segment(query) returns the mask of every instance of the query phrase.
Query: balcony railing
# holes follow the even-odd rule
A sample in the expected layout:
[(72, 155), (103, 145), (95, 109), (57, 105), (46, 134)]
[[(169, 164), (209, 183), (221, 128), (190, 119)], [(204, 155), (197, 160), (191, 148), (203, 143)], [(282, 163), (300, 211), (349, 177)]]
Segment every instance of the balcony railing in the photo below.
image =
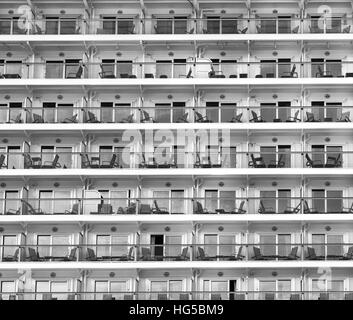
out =
[(232, 83), (237, 81), (237, 78), (265, 78), (270, 79), (277, 78), (284, 79), (307, 78), (353, 78), (353, 61), (338, 59), (330, 61), (321, 58), (319, 62), (305, 61), (297, 61), (288, 59), (284, 62), (271, 59), (263, 59), (256, 57), (257, 61), (243, 61), (214, 63), (211, 59), (207, 58), (200, 59), (185, 57), (185, 62), (164, 61), (138, 62), (132, 61), (126, 62), (113, 60), (108, 62), (83, 62), (79, 59), (75, 62), (56, 61), (38, 62), (25, 62), (17, 60), (0, 62), (0, 78), (5, 79), (99, 79), (124, 79), (128, 81), (135, 79), (185, 79), (185, 84), (190, 78), (232, 79)]
[[(157, 148), (156, 152), (134, 152), (126, 147), (117, 152), (78, 152), (74, 151), (40, 152), (0, 152), (0, 169), (4, 170), (9, 169), (90, 169), (170, 169), (193, 168), (197, 169), (244, 168), (280, 169), (289, 168), (352, 168), (351, 158), (353, 151), (342, 151), (338, 148), (316, 151), (291, 151), (290, 148), (270, 151), (255, 151), (236, 151), (233, 146), (223, 147), (221, 151), (201, 151), (203, 152), (173, 150), (173, 146)], [(272, 149), (277, 149), (274, 145)]]
[(340, 242), (320, 243), (300, 243), (280, 242), (276, 243), (266, 242), (259, 242), (255, 243), (228, 243), (216, 244), (212, 243), (202, 244), (185, 244), (181, 243), (169, 244), (90, 244), (86, 245), (80, 244), (45, 245), (24, 244), (18, 245), (1, 245), (1, 262), (46, 262), (50, 261), (63, 262), (88, 261), (94, 262), (105, 261), (118, 262), (141, 261), (157, 262), (164, 261), (273, 261), (293, 261), (316, 260), (314, 261), (327, 260), (344, 261), (353, 260), (353, 244)]
[[(83, 34), (108, 34), (112, 35), (137, 34), (251, 34), (286, 34), (319, 33), (352, 33), (351, 28), (353, 24), (352, 19), (346, 16), (342, 17), (321, 17), (317, 19), (310, 18), (276, 17), (243, 18), (234, 13), (233, 17), (214, 17), (194, 18), (187, 15), (183, 17), (179, 16), (161, 17), (143, 18), (137, 17), (139, 15), (122, 17), (108, 17), (97, 19), (83, 19), (80, 15), (75, 18), (58, 17), (29, 20), (23, 20), (18, 17), (0, 18), (0, 34), (29, 34), (39, 35), (48, 34), (52, 35)], [(291, 16), (298, 13), (293, 12), (287, 15)]]
[(349, 197), (320, 196), (310, 197), (274, 196), (252, 197), (229, 197), (221, 196), (189, 197), (173, 195), (168, 197), (161, 196), (150, 198), (143, 197), (135, 198), (131, 197), (109, 198), (39, 198), (22, 199), (18, 198), (10, 199), (0, 199), (0, 214), (7, 215), (155, 215), (202, 214), (212, 215), (235, 214), (353, 214), (353, 198)]
[(122, 123), (126, 124), (133, 123), (247, 123), (263, 123), (267, 122), (284, 123), (313, 122), (351, 122), (351, 113), (353, 113), (353, 106), (340, 105), (326, 106), (278, 106), (274, 105), (254, 106), (240, 106), (230, 104), (218, 106), (184, 106), (180, 107), (164, 106), (159, 105), (147, 107), (118, 106), (104, 107), (106, 106), (85, 108), (72, 106), (75, 104), (66, 103), (61, 106), (46, 108), (48, 107), (34, 107), (28, 108), (22, 107), (0, 106), (0, 123), (11, 123), (15, 124), (24, 123), (65, 123), (69, 124), (82, 123)]
[(94, 300), (353, 300), (353, 291), (348, 291), (330, 290), (326, 291), (317, 289), (316, 291), (276, 290), (262, 290), (258, 291), (248, 290), (224, 291), (220, 290), (205, 291), (178, 291), (180, 290), (166, 291), (162, 290), (156, 291), (145, 291), (141, 290), (137, 292), (127, 291), (86, 291), (76, 292), (55, 290), (57, 291), (9, 292), (0, 294), (3, 300)]

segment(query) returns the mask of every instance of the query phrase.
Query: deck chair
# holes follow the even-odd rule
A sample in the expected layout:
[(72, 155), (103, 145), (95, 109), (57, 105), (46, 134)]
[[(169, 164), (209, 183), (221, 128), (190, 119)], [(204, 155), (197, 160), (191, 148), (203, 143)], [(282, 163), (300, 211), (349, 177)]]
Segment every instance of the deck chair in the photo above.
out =
[(77, 70), (76, 73), (68, 73), (66, 77), (68, 79), (78, 79), (82, 77), (83, 71), (83, 67), (84, 66), (80, 65)]
[(117, 154), (113, 154), (111, 160), (109, 161), (103, 161), (101, 165), (100, 164), (100, 168), (114, 168), (119, 166), (118, 162), (117, 164), (117, 158), (118, 160)]
[(133, 253), (134, 251), (134, 247), (132, 247), (134, 246), (130, 247), (128, 253), (119, 257), (119, 261), (133, 261), (134, 259)]
[(283, 213), (288, 214), (295, 214), (300, 212), (301, 206), (301, 202), (299, 202), (299, 204), (295, 207), (287, 207), (284, 211)]
[(254, 246), (253, 248), (254, 256), (253, 255), (252, 259), (257, 260), (273, 260), (275, 257), (270, 256), (266, 256), (262, 255), (260, 248)]
[(86, 259), (88, 261), (96, 261), (98, 260), (94, 250), (90, 248), (87, 248), (87, 252)]
[(284, 72), (281, 76), (281, 78), (298, 78), (298, 73), (296, 71), (296, 65), (294, 64), (290, 72)]
[(64, 214), (69, 214), (78, 215), (79, 213), (79, 203), (74, 203), (71, 209), (67, 210), (64, 211)]
[(150, 122), (155, 123), (156, 121), (149, 115), (147, 111), (140, 109), (140, 121), (141, 123)]
[(98, 214), (113, 214), (113, 209), (111, 204), (100, 203), (102, 204), (98, 204)]
[(319, 64), (317, 67), (318, 72), (316, 74), (316, 78), (328, 77), (332, 78), (330, 77), (333, 77), (332, 73), (330, 71), (326, 71), (324, 72)]
[(192, 73), (192, 69), (190, 66), (188, 73), (185, 75), (181, 75), (178, 77), (183, 78), (193, 78)]
[(250, 157), (251, 157), (251, 161), (249, 161), (249, 167), (258, 168), (266, 168), (266, 165), (263, 159), (263, 157), (256, 157), (255, 159), (254, 154), (251, 154)]
[(33, 116), (33, 120), (32, 123), (43, 123), (45, 122), (43, 118), (41, 118), (43, 117), (37, 114), (33, 113), (32, 116)]
[(98, 120), (95, 114), (89, 111), (87, 111), (85, 122), (88, 123), (100, 123), (102, 122)]
[(262, 122), (267, 122), (260, 116), (258, 116), (256, 112), (252, 111), (251, 112), (253, 118), (249, 120), (251, 121), (249, 122), (257, 122), (255, 123)]
[(311, 260), (323, 260), (326, 258), (322, 256), (317, 256), (314, 248), (310, 247), (307, 247), (307, 250), (308, 254), (306, 258), (304, 259)]
[(39, 208), (35, 210), (32, 205), (25, 200), (21, 199), (21, 201), (23, 205), (22, 213), (24, 214), (37, 215), (45, 214), (46, 213)]
[(161, 293), (160, 292), (157, 296), (157, 300), (168, 300), (167, 294)]
[(10, 119), (10, 121), (5, 123), (22, 123), (21, 114), (20, 112), (16, 117), (15, 119)]
[(299, 116), (299, 112), (301, 111), (297, 110), (295, 113), (294, 117), (288, 117), (286, 121), (287, 122), (299, 122), (302, 120), (297, 116)]
[(314, 208), (310, 208), (308, 204), (307, 200), (304, 200), (303, 203), (304, 213), (307, 214), (315, 214), (320, 213)]
[(342, 213), (353, 213), (353, 201), (351, 205), (349, 208), (347, 208), (343, 207), (342, 209)]
[(191, 28), (187, 33), (188, 34), (194, 34), (195, 28)]
[(265, 293), (265, 300), (275, 300), (275, 294), (273, 293)]
[(300, 258), (301, 257), (297, 256), (298, 248), (298, 246), (292, 248), (290, 253), (287, 255), (289, 256), (279, 257), (286, 260), (296, 260)]
[(76, 261), (76, 256), (77, 248), (73, 248), (72, 250), (71, 248), (69, 255), (66, 256), (62, 259), (65, 261)]
[(62, 121), (60, 122), (63, 123), (78, 123), (77, 116), (78, 118), (78, 114), (76, 114), (71, 117), (66, 118)]
[(5, 168), (7, 168), (7, 164), (6, 166), (5, 161), (6, 156), (3, 154), (1, 154), (0, 157), (0, 169)]
[(242, 261), (245, 257), (246, 256), (242, 255), (243, 246), (240, 246), (237, 253), (229, 259), (231, 260)]
[(61, 164), (58, 162), (59, 158), (59, 156), (60, 155), (56, 154), (53, 160), (54, 161), (48, 161), (44, 162), (44, 164), (40, 167), (43, 169), (52, 169), (61, 168)]
[(325, 165), (326, 168), (337, 168), (342, 166), (341, 155), (342, 154), (338, 154), (337, 157), (328, 156), (327, 159), (327, 161)]
[(188, 260), (187, 253), (188, 255), (188, 247), (184, 247), (181, 254), (178, 256), (177, 256), (175, 260), (178, 261), (184, 261)]
[(291, 294), (290, 296), (290, 300), (301, 300), (301, 298), (300, 294)]
[(34, 249), (30, 247), (28, 247), (28, 257), (24, 260), (29, 261), (33, 261), (37, 262), (40, 261), (44, 261), (44, 259), (40, 257), (38, 252)]
[(155, 200), (153, 201), (154, 205), (154, 209), (153, 207), (152, 212), (154, 214), (169, 214), (169, 211), (168, 213), (167, 208), (160, 208), (158, 205), (157, 200)]
[(353, 246), (352, 246), (348, 248), (348, 252), (343, 255), (341, 259), (342, 260), (353, 260)]
[(242, 200), (239, 206), (239, 208), (234, 208), (234, 210), (230, 213), (235, 214), (245, 214), (246, 212), (246, 210), (244, 208), (245, 204), (245, 200)]
[(297, 26), (293, 28), (292, 31), (293, 34), (297, 34), (299, 32), (300, 26)]
[(184, 113), (184, 115), (180, 117), (176, 120), (176, 123), (188, 123), (188, 113)]
[(246, 34), (248, 30), (248, 27), (244, 27), (243, 29), (239, 30), (237, 30), (237, 33), (240, 34)]
[(349, 111), (347, 112), (342, 113), (339, 119), (337, 119), (337, 122), (351, 122), (350, 117), (350, 113)]
[(149, 204), (140, 204), (139, 209), (139, 214), (151, 214), (152, 212), (152, 210)]
[(221, 298), (221, 294), (211, 294), (211, 300), (223, 300)]
[(143, 247), (141, 248), (141, 252), (142, 256), (141, 254), (140, 260), (146, 261), (150, 261), (153, 260), (151, 254), (151, 250), (149, 248)]
[(198, 251), (199, 255), (197, 258), (199, 260), (206, 261), (210, 261), (215, 259), (206, 255), (204, 249), (202, 247), (198, 247)]
[(241, 119), (243, 114), (244, 113), (239, 113), (241, 114), (235, 115), (236, 116), (232, 118), (229, 122), (234, 123), (242, 123)]
[(351, 27), (351, 25), (347, 26), (346, 27), (342, 29), (342, 33), (350, 33)]
[(329, 300), (329, 293), (320, 293), (319, 296), (318, 300)]
[(133, 120), (134, 115), (132, 114), (131, 114), (126, 118), (125, 118), (118, 122), (121, 123), (131, 123), (135, 122)]
[(82, 154), (81, 152), (80, 156), (81, 158), (81, 168), (90, 168), (91, 166), (90, 160), (89, 159), (88, 154), (84, 153), (86, 154)]
[(5, 256), (3, 257), (2, 261), (7, 262), (17, 262), (19, 257), (19, 249), (17, 248), (14, 253), (13, 255)]
[(305, 156), (307, 163), (306, 161), (306, 166), (312, 168), (323, 168), (324, 166), (324, 164), (319, 160), (312, 160), (308, 154), (306, 152)]
[(260, 204), (259, 206), (258, 213), (263, 214), (274, 214), (276, 213), (274, 209), (275, 208), (269, 207), (265, 207), (262, 200), (260, 200)]
[(31, 168), (36, 169), (42, 168), (41, 167), (41, 159), (39, 159), (39, 161), (34, 162), (32, 158), (29, 153), (25, 153), (24, 155), (23, 153), (24, 159), (24, 168), (27, 169)]
[(179, 296), (179, 300), (189, 300), (190, 298), (188, 293), (180, 293)]
[(195, 122), (200, 123), (211, 123), (212, 121), (207, 118), (209, 117), (205, 116), (202, 116), (202, 114), (198, 112), (193, 108), (195, 118)]
[(124, 207), (119, 207), (117, 213), (120, 214), (135, 214), (136, 212), (136, 203), (130, 203), (128, 207), (122, 208)]
[(111, 65), (111, 64), (109, 65), (102, 64), (100, 65), (101, 69), (101, 73), (100, 71), (99, 74), (100, 78), (116, 78), (115, 75), (114, 71), (110, 70), (107, 69), (108, 65), (109, 67), (110, 69)]
[(314, 114), (310, 112), (306, 112), (306, 116), (307, 120), (306, 118), (305, 122), (320, 122), (320, 120), (316, 119), (315, 118)]
[(193, 203), (193, 214), (207, 214), (210, 212), (206, 211), (208, 210), (203, 208), (201, 203), (199, 201), (193, 200), (192, 199)]

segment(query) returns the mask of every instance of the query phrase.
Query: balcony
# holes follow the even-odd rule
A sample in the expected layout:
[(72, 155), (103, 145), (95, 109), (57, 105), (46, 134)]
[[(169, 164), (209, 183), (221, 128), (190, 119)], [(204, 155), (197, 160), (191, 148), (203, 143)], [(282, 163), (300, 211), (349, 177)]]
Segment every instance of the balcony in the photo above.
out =
[[(140, 261), (158, 262), (163, 261), (257, 261), (303, 261), (307, 260), (324, 261), (330, 260), (339, 261), (353, 260), (353, 244), (340, 242), (320, 243), (263, 242), (238, 244), (225, 242), (221, 244), (210, 243), (204, 244), (185, 244), (181, 243), (167, 244), (127, 244), (123, 243), (109, 244), (61, 244), (55, 245), (43, 244), (1, 245), (1, 262), (67, 262), (88, 261), (92, 262), (107, 261), (119, 262)], [(275, 242), (276, 236), (269, 235), (262, 238), (272, 238)], [(320, 237), (325, 235), (317, 235)]]
[(332, 105), (310, 106), (286, 106), (273, 103), (265, 103), (259, 106), (242, 106), (232, 103), (217, 103), (217, 106), (188, 106), (183, 103), (157, 104), (153, 106), (135, 107), (128, 103), (120, 104), (108, 103), (99, 107), (82, 108), (71, 103), (44, 103), (42, 107), (25, 107), (19, 102), (11, 102), (7, 104), (0, 104), (0, 123), (9, 124), (32, 123), (36, 124), (47, 123), (73, 124), (80, 123), (118, 123), (122, 124), (145, 123), (232, 123), (236, 124), (244, 123), (292, 123), (313, 122), (318, 123), (339, 122), (351, 122), (351, 113), (353, 113), (353, 106), (344, 105), (337, 103)]
[(238, 61), (234, 60), (214, 63), (211, 58), (181, 58), (176, 61), (168, 58), (149, 62), (137, 61), (126, 61), (111, 59), (104, 59), (100, 62), (85, 62), (74, 57), (72, 59), (60, 60), (48, 60), (44, 62), (30, 62), (18, 60), (0, 60), (0, 74), (2, 79), (70, 79), (74, 81), (78, 79), (124, 79), (128, 81), (135, 79), (185, 79), (185, 84), (193, 78), (200, 79), (230, 79), (236, 83), (236, 78), (287, 79), (305, 78), (309, 79), (330, 78), (353, 78), (353, 61), (339, 58), (335, 59), (313, 58), (309, 61), (303, 61), (288, 59), (262, 59), (257, 56), (257, 61)]
[(343, 34), (352, 32), (351, 28), (353, 24), (352, 19), (346, 16), (338, 17), (293, 18), (293, 12), (287, 15), (270, 17), (266, 16), (255, 18), (244, 18), (238, 14), (228, 15), (223, 17), (217, 16), (210, 16), (199, 18), (195, 18), (187, 14), (179, 16), (163, 16), (153, 15), (147, 18), (141, 18), (138, 14), (134, 15), (116, 16), (107, 15), (97, 19), (86, 19), (79, 15), (75, 17), (70, 17), (60, 16), (34, 19), (21, 22), (19, 17), (14, 16), (4, 17), (0, 18), (0, 34), (7, 35), (67, 35), (88, 34), (111, 35), (144, 34), (164, 34), (168, 35), (175, 34), (306, 34), (315, 33), (327, 34), (325, 33)]

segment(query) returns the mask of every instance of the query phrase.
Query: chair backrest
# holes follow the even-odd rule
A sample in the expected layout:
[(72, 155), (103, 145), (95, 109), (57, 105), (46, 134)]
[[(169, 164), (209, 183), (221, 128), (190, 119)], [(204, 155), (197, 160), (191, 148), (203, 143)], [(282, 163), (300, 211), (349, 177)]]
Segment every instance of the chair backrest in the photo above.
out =
[(189, 247), (184, 247), (181, 254), (181, 257), (185, 259), (187, 258), (188, 248)]
[(292, 30), (292, 34), (293, 33), (295, 34), (299, 32), (299, 28), (301, 27), (297, 26)]
[(289, 252), (289, 257), (296, 258), (296, 257), (298, 250), (298, 246), (292, 248), (290, 254)]
[(93, 249), (91, 248), (87, 248), (87, 258), (90, 259), (96, 259), (96, 255)]
[(251, 112), (253, 119), (253, 120), (257, 120), (258, 118), (258, 116), (256, 112), (252, 110)]
[(245, 300), (245, 294), (235, 294), (234, 296), (234, 300)]
[(151, 212), (151, 208), (149, 204), (140, 204), (140, 214), (150, 214)]
[(240, 31), (242, 32), (240, 33), (245, 34), (247, 32), (248, 28), (249, 27), (246, 27)]
[(292, 68), (290, 73), (292, 77), (295, 73), (296, 69), (296, 65), (294, 64)]
[(109, 167), (114, 167), (115, 161), (116, 163), (117, 155), (115, 154), (113, 154), (109, 165), (111, 166)]
[(310, 212), (310, 210), (307, 200), (305, 200), (303, 202), (304, 210), (305, 214), (307, 212)]
[(160, 300), (168, 300), (167, 296), (168, 295), (164, 293), (160, 293), (157, 295), (157, 299)]
[(260, 248), (254, 246), (253, 249), (254, 253), (254, 257), (257, 258), (262, 256)]
[(237, 257), (239, 260), (242, 256), (242, 252), (243, 246), (240, 246), (238, 250)]
[(133, 300), (133, 295), (131, 294), (124, 294), (124, 300)]
[(236, 115), (234, 119), (236, 123), (237, 122), (241, 122), (242, 114), (244, 113), (239, 113), (241, 114)]
[(21, 113), (19, 113), (14, 120), (15, 123), (21, 123)]
[(310, 112), (306, 112), (307, 117), (307, 121), (314, 121), (315, 119), (314, 114)]
[(308, 247), (307, 250), (308, 250), (308, 254), (309, 258), (316, 258), (316, 253), (314, 248), (310, 247)]
[(36, 123), (43, 123), (44, 121), (44, 120), (40, 115), (33, 113), (33, 122)]
[(352, 246), (350, 247), (349, 248), (347, 253), (347, 257), (351, 259), (353, 258), (353, 246)]
[(265, 293), (265, 300), (275, 300), (275, 294), (273, 293)]
[(199, 214), (203, 214), (204, 212), (202, 205), (198, 200), (197, 203), (197, 213)]
[(141, 248), (143, 259), (147, 259), (151, 258), (151, 252), (149, 248), (143, 247)]
[(306, 159), (309, 164), (312, 165), (313, 163), (313, 162), (309, 155), (306, 153), (305, 156)]
[(87, 112), (88, 116), (88, 120), (91, 121), (96, 121), (97, 120), (96, 117), (92, 112), (88, 111)]
[(340, 119), (342, 121), (350, 120), (350, 112), (348, 111), (343, 113), (342, 112)]
[(203, 259), (205, 258), (205, 253), (203, 248), (202, 247), (198, 247), (198, 250), (200, 258)]
[(239, 212), (244, 211), (243, 206), (244, 208), (245, 202), (245, 200), (242, 200), (239, 206), (238, 211)]
[(323, 73), (322, 69), (320, 65), (318, 65), (317, 68), (318, 72), (320, 75), (321, 77), (323, 74)]
[(57, 163), (58, 165), (59, 156), (60, 155), (56, 154), (52, 163), (52, 166), (55, 167), (56, 167)]
[(343, 32), (344, 33), (350, 33), (351, 26), (350, 25), (346, 27), (342, 30)]
[(186, 78), (190, 78), (192, 74), (192, 69), (190, 68), (187, 75), (186, 74)]
[(203, 117), (201, 113), (200, 113), (195, 110), (194, 109), (195, 118), (196, 116), (196, 121), (198, 121), (202, 120)]
[(160, 211), (157, 201), (158, 200), (155, 200), (153, 201), (156, 211)]
[(259, 213), (264, 213), (266, 210), (262, 201), (263, 200), (260, 200), (259, 211)]
[(149, 120), (151, 118), (148, 112), (144, 110), (140, 110), (142, 111), (142, 114), (144, 118), (143, 120)]
[(38, 256), (36, 250), (30, 247), (28, 249), (29, 257), (31, 261), (38, 261)]
[(135, 115), (131, 114), (126, 118), (126, 120), (128, 123), (132, 123), (133, 121), (133, 116)]
[(131, 259), (133, 257), (133, 253), (134, 247), (130, 247), (129, 249), (128, 256), (127, 255), (128, 259)]
[(16, 262), (18, 260), (19, 254), (19, 250), (18, 247), (15, 251), (14, 256), (13, 254), (13, 258)]
[(76, 78), (81, 78), (83, 71), (83, 67), (81, 64), (78, 69), (76, 74)]
[(0, 169), (3, 165), (5, 160), (5, 156), (6, 155), (2, 154), (0, 156)]
[(211, 300), (223, 300), (221, 298), (221, 294), (211, 294)]
[(74, 214), (79, 214), (79, 205), (78, 203), (74, 203), (72, 207), (71, 213)]
[(76, 254), (77, 248), (72, 248), (74, 249), (71, 249), (70, 253), (68, 258), (70, 259), (68, 260), (72, 260), (72, 261), (76, 259)]
[(297, 117), (299, 116), (299, 111), (298, 109), (295, 113), (294, 118), (296, 120), (301, 120)]

